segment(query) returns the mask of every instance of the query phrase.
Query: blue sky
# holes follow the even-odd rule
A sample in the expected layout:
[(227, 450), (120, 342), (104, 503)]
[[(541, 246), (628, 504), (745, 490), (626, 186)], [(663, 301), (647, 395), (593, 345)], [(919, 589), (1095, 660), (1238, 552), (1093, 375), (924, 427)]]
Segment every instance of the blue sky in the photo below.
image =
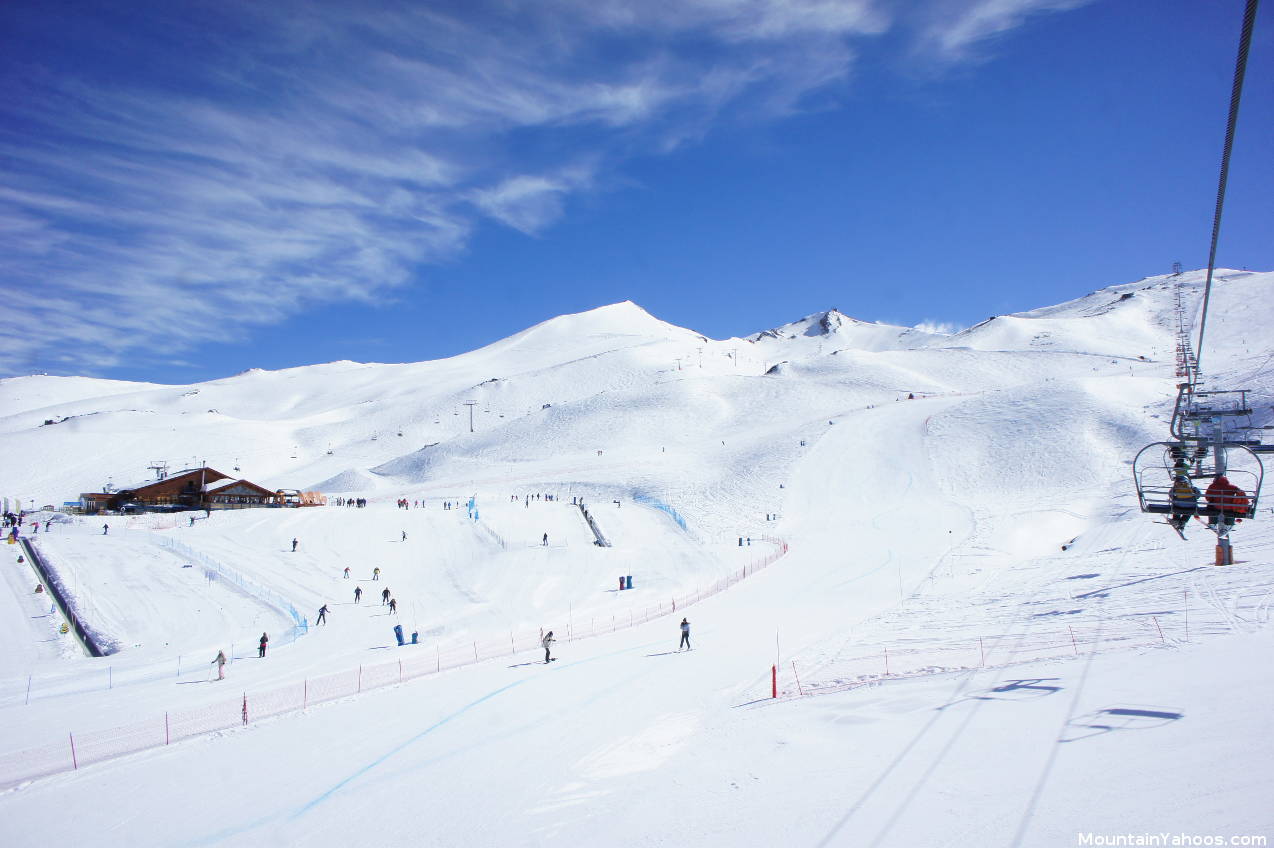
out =
[[(0, 376), (42, 372), (178, 383), (331, 360), (416, 361), (462, 353), (556, 315), (631, 299), (662, 319), (719, 338), (749, 334), (831, 307), (863, 320), (960, 328), (995, 315), (1062, 302), (1101, 287), (1205, 263), (1242, 0), (555, 0), (466, 0), (462, 2), (7, 2), (0, 5), (0, 278), (6, 319), (0, 326)], [(1218, 261), (1223, 266), (1273, 270), (1274, 37), (1268, 8), (1257, 22)]]

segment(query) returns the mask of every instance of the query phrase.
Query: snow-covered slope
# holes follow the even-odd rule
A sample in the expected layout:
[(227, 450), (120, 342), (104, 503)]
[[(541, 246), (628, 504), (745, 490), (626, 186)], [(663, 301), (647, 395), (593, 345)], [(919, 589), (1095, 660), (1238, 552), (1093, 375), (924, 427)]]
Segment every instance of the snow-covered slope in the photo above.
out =
[[(950, 336), (859, 322), (831, 310), (745, 339), (711, 340), (660, 321), (629, 302), (552, 320), (473, 352), (441, 361), (394, 365), (338, 362), (175, 387), (39, 377), (0, 381), (0, 496), (58, 503), (105, 481), (138, 482), (152, 460), (200, 461), (260, 482), (370, 498), (369, 506), (217, 513), (205, 521), (162, 515), (63, 520), (39, 534), (41, 551), (120, 651), (99, 661), (80, 654), (14, 555), (4, 567), (0, 613), (0, 782), (20, 749), (59, 752), (70, 734), (89, 745), (127, 744), (113, 728), (153, 719), (302, 692), (321, 677), (458, 652), (500, 658), (257, 722), (215, 739), (175, 744), (36, 781), (0, 795), (7, 840), (150, 845), (344, 844), (374, 836), (388, 844), (489, 845), (1068, 845), (1082, 832), (1274, 833), (1264, 727), (1274, 699), (1274, 679), (1264, 670), (1274, 601), (1274, 532), (1265, 512), (1235, 531), (1240, 564), (1212, 569), (1211, 534), (1191, 527), (1187, 543), (1137, 511), (1128, 464), (1141, 445), (1163, 438), (1175, 389), (1176, 286), (1194, 322), (1203, 275), (1192, 273), (1106, 288), (1064, 304), (1001, 317)], [(1201, 361), (1218, 384), (1252, 389), (1259, 422), (1273, 421), (1274, 273), (1220, 273)], [(522, 646), (544, 629), (559, 633), (558, 662), (544, 667)], [(328, 622), (294, 638), (280, 597), (310, 619), (327, 604)], [(219, 648), (231, 652), (230, 684), (209, 682), (209, 661)], [(695, 651), (674, 656), (681, 615), (690, 620)], [(392, 625), (418, 632), (423, 645), (396, 647)], [(189, 814), (193, 799), (217, 799), (215, 817)], [(761, 572), (744, 571), (779, 547), (788, 552)], [(578, 504), (582, 501), (610, 547), (600, 547)], [(270, 655), (255, 657), (260, 631), (272, 634)], [(769, 700), (772, 666), (782, 698)]]

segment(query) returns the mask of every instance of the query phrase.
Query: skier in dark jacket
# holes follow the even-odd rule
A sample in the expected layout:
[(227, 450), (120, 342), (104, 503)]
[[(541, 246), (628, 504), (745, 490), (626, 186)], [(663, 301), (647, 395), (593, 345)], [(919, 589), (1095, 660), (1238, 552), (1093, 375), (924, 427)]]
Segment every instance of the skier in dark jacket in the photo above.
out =
[(227, 662), (227, 659), (224, 651), (219, 650), (218, 654), (211, 663), (217, 665), (218, 676), (218, 680), (224, 679), (224, 669)]
[(327, 606), (323, 604), (318, 611), (318, 616), (315, 623), (316, 625), (321, 624), (326, 625), (326, 615), (328, 611)]
[(263, 632), (259, 641), (259, 658), (265, 658), (267, 646), (269, 640), (268, 633)]
[(361, 598), (362, 592), (361, 587), (356, 587), (354, 594), (356, 604), (361, 603)]
[(388, 604), (391, 594), (390, 588), (385, 587), (382, 592), (382, 605)]
[(551, 644), (557, 640), (555, 640), (552, 631), (548, 631), (542, 640), (542, 645), (545, 651), (545, 659), (544, 661), (547, 665), (551, 660), (550, 656)]
[(680, 651), (683, 647), (687, 650), (691, 649), (690, 640), (690, 626), (687, 619), (683, 617), (681, 624), (680, 622), (681, 638), (678, 650)]
[(396, 613), (396, 599), (391, 598), (388, 605), (391, 613)]
[(291, 549), (294, 553), (297, 549), (298, 543), (298, 539), (294, 538), (291, 543), (292, 545)]

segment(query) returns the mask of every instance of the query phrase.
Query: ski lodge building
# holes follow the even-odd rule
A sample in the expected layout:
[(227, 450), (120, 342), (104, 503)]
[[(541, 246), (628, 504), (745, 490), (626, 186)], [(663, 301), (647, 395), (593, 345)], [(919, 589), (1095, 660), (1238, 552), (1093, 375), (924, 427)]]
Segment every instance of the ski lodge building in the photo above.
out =
[(180, 471), (158, 480), (112, 492), (98, 493), (82, 493), (79, 498), (81, 513), (90, 514), (105, 511), (172, 511), (322, 505), (326, 498), (316, 493), (304, 493), (305, 497), (299, 497), (295, 490), (271, 490), (244, 479), (237, 479), (208, 467)]

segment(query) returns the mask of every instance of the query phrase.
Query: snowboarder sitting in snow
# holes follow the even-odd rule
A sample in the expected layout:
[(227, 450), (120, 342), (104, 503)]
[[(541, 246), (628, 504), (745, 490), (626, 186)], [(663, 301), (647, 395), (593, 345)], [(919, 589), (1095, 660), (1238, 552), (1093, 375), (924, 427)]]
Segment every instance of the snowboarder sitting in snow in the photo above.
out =
[(1218, 476), (1208, 487), (1205, 494), (1208, 505), (1217, 507), (1222, 514), (1212, 522), (1219, 521), (1232, 525), (1248, 515), (1249, 501), (1244, 491), (1230, 482), (1226, 476)]
[(265, 658), (267, 646), (269, 640), (268, 633), (263, 632), (259, 641), (259, 658)]
[(553, 636), (553, 631), (548, 631), (542, 639), (542, 645), (545, 651), (545, 664), (549, 663), (551, 660), (550, 656), (551, 644), (556, 641)]

